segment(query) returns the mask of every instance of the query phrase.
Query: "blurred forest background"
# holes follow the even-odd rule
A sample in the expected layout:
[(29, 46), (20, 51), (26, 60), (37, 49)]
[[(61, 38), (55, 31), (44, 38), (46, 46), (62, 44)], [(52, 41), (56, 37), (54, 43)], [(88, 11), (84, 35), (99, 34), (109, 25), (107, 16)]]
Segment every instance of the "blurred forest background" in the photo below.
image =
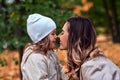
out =
[[(91, 19), (94, 23), (97, 35), (97, 44), (100, 48), (100, 49), (104, 51), (106, 56), (112, 60), (116, 65), (120, 67), (120, 19), (120, 11), (119, 9), (120, 5), (120, 1), (118, 0), (0, 0), (0, 80), (21, 80), (21, 74), (19, 68), (23, 52), (23, 49), (26, 43), (31, 42), (31, 41), (27, 34), (26, 29), (26, 20), (28, 16), (29, 15), (33, 13), (39, 13), (43, 15), (51, 17), (56, 23), (57, 25), (57, 34), (60, 33), (62, 27), (65, 22), (69, 17), (76, 16), (85, 16)], [(66, 66), (66, 52), (64, 51), (56, 50), (59, 58), (63, 66), (65, 72)]]

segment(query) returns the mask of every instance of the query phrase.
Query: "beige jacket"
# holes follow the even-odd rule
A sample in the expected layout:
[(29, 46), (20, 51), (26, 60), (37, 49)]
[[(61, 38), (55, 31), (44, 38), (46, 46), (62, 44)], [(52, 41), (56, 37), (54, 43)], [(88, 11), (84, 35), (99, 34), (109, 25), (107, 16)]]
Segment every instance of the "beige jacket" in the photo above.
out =
[(86, 61), (84, 61), (86, 62), (82, 64), (80, 72), (80, 80), (120, 80), (120, 70), (115, 64), (105, 57), (101, 56), (97, 57), (90, 59)]
[(44, 55), (39, 53), (32, 53), (32, 51), (30, 50), (29, 50), (25, 51), (25, 52), (22, 59), (21, 65), (21, 69), (23, 77), (23, 80), (66, 80), (64, 74), (62, 73), (62, 69), (57, 57), (53, 51), (49, 51), (47, 56)]

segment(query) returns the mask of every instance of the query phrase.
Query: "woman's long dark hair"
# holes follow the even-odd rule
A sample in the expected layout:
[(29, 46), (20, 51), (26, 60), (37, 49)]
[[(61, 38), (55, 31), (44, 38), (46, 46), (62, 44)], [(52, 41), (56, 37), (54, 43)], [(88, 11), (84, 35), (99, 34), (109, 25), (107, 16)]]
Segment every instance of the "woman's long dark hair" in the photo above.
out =
[[(68, 19), (67, 21), (70, 25), (68, 29), (69, 36), (68, 39), (68, 52), (67, 56), (68, 60), (68, 72), (69, 74), (70, 72), (69, 77), (73, 77), (73, 80), (75, 80), (79, 79), (79, 71), (82, 64), (87, 57), (90, 52), (91, 51), (95, 48), (96, 38), (96, 34), (94, 29), (93, 24), (88, 18), (77, 16), (79, 17), (73, 17)], [(71, 78), (70, 80), (72, 80)]]

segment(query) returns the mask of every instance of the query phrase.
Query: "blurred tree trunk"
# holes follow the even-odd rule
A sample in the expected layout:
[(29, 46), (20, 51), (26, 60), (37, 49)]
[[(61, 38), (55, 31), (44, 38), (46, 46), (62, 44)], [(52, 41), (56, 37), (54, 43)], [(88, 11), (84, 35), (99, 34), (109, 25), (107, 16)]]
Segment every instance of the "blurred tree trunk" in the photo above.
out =
[[(113, 29), (112, 28), (113, 28), (112, 25), (111, 21), (110, 20), (111, 18), (109, 14), (108, 4), (107, 4), (106, 0), (102, 0), (104, 9), (105, 9), (105, 14), (107, 19), (108, 27), (111, 27), (110, 30), (110, 32), (113, 32)], [(112, 35), (113, 37), (113, 33), (111, 33)]]
[(116, 0), (110, 0), (110, 6), (111, 12), (112, 22), (114, 31), (113, 34), (114, 32), (113, 38), (113, 42), (120, 42), (120, 29), (118, 23), (117, 19), (118, 21), (117, 17), (118, 18), (117, 14), (116, 3), (115, 5)]
[[(20, 73), (19, 71), (20, 75), (20, 80), (22, 80), (23, 75), (22, 77), (21, 67), (21, 63), (23, 54), (23, 48), (25, 47), (21, 46), (20, 46), (18, 50), (19, 52), (19, 57), (20, 61), (19, 65), (19, 69)], [(23, 33), (21, 26), (20, 27), (18, 23), (18, 27), (16, 27), (15, 31), (15, 35), (19, 37), (20, 37), (24, 34)], [(21, 21), (21, 17), (23, 14), (21, 13), (23, 13), (21, 9), (23, 8), (20, 8), (20, 10), (18, 10), (20, 14), (20, 19)], [(20, 3), (21, 5), (21, 1), (19, 0), (15, 0), (15, 3), (19, 5)], [(22, 22), (20, 22), (20, 23), (21, 23)]]
[(18, 49), (19, 53), (19, 57), (20, 61), (19, 67), (20, 75), (20, 80), (22, 80), (22, 75), (21, 68), (21, 64), (23, 53), (23, 46), (22, 46)]
[[(21, 64), (23, 53), (23, 48), (25, 47), (21, 46), (18, 48), (19, 54), (19, 58), (20, 62), (19, 65), (19, 69), (20, 73), (19, 71), (20, 75), (20, 80), (22, 80), (22, 75), (21, 68)], [(16, 38), (17, 37), (21, 37), (22, 36), (22, 32), (23, 32), (20, 26), (18, 26), (17, 28), (16, 26), (15, 33)]]
[[(106, 16), (109, 29), (110, 29), (110, 32), (112, 37), (112, 41), (115, 43), (120, 43), (120, 36), (119, 38), (120, 34), (120, 30), (117, 20), (118, 15), (117, 17), (117, 11), (115, 2), (117, 1), (113, 0), (109, 0), (110, 8), (110, 10), (108, 4), (107, 5), (107, 0), (102, 0), (105, 11)], [(110, 12), (109, 11), (111, 11), (111, 15)]]

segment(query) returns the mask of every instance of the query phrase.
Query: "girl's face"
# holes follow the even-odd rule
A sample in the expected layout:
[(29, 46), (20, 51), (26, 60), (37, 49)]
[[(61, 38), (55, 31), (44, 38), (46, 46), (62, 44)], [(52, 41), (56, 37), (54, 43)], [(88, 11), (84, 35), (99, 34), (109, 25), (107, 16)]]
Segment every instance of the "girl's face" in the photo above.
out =
[(70, 24), (67, 22), (66, 22), (63, 27), (62, 30), (62, 31), (58, 36), (60, 39), (60, 47), (58, 47), (62, 50), (66, 50), (67, 48), (68, 38), (69, 32), (68, 34), (68, 29)]
[(57, 39), (56, 33), (56, 29), (52, 31), (49, 35), (50, 43), (50, 47), (48, 48), (53, 49), (55, 47), (56, 37)]

